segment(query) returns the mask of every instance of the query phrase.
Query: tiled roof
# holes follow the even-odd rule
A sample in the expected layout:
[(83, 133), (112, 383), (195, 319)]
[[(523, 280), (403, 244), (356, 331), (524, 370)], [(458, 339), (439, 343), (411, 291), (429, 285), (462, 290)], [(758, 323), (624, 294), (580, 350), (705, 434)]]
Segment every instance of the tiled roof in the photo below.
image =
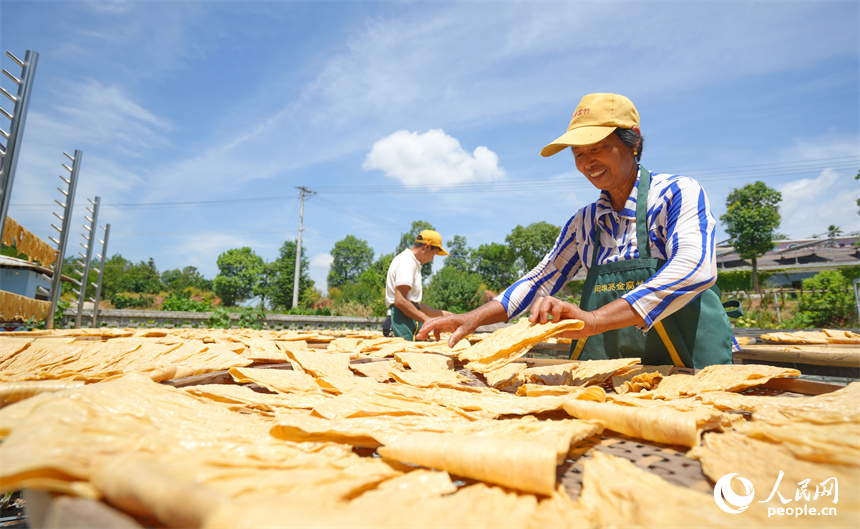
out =
[[(814, 239), (778, 241), (775, 249), (758, 258), (758, 268), (762, 270), (773, 269), (825, 269), (837, 267), (860, 265), (860, 246), (853, 246), (860, 240), (857, 236), (828, 239)], [(751, 268), (751, 261), (743, 259), (736, 253), (732, 247), (717, 247), (717, 260), (719, 269), (736, 269), (740, 270)]]

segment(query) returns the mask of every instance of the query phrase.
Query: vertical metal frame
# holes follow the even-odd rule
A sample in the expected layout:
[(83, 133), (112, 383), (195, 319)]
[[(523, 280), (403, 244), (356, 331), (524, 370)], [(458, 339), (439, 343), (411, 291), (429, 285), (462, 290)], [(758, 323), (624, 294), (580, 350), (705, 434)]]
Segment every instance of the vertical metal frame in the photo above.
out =
[(4, 151), (0, 155), (3, 159), (0, 159), (0, 234), (3, 233), (7, 216), (17, 162), (19, 148), (23, 135), (27, 112), (38, 60), (38, 53), (28, 50), (23, 62), (7, 50), (6, 55), (22, 68), (21, 78), (16, 77), (5, 69), (1, 71), (18, 86), (17, 94), (14, 96), (0, 86), (0, 92), (14, 103), (14, 108), (11, 114), (0, 106), (0, 112), (11, 121), (9, 132), (0, 129), (0, 133), (6, 140)]
[(96, 233), (100, 200), (100, 196), (96, 196), (94, 201), (89, 201), (94, 207), (90, 211), (92, 217), (85, 217), (85, 219), (90, 221), (90, 226), (82, 225), (89, 233), (83, 237), (87, 240), (87, 245), (81, 244), (86, 250), (86, 255), (80, 254), (84, 259), (83, 269), (81, 272), (81, 279), (79, 283), (78, 301), (75, 319), (75, 328), (80, 328), (83, 311), (83, 305), (86, 298), (86, 289), (89, 284), (88, 276), (94, 244), (97, 239)]
[(104, 228), (104, 238), (101, 242), (103, 243), (102, 250), (100, 257), (100, 265), (98, 274), (97, 283), (92, 284), (96, 287), (94, 298), (90, 298), (94, 305), (92, 316), (92, 327), (97, 328), (97, 321), (102, 283), (105, 264), (107, 257), (107, 252), (110, 229), (111, 225), (107, 223)]
[(68, 181), (60, 175), (61, 180), (67, 184), (67, 191), (57, 188), (65, 197), (65, 204), (55, 201), (62, 209), (62, 214), (53, 213), (61, 222), (61, 228), (52, 225), (58, 232), (58, 239), (50, 238), (57, 246), (57, 256), (53, 269), (53, 276), (51, 280), (51, 289), (48, 296), (52, 306), (46, 322), (46, 329), (54, 329), (54, 317), (62, 290), (62, 269), (67, 248), (70, 227), (79, 171), (83, 153), (79, 150), (75, 150), (73, 158), (66, 153), (62, 153), (72, 162), (72, 168), (65, 164), (60, 164), (70, 173)]

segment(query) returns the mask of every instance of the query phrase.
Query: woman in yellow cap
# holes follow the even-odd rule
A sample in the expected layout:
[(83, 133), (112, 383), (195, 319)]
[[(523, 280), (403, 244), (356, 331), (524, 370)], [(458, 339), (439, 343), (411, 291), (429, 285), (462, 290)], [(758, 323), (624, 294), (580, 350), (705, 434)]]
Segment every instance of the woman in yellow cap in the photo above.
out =
[[(468, 313), (435, 318), (425, 322), (417, 338), (442, 331), (452, 332), (451, 346), (481, 325), (504, 322), (531, 308), (530, 322), (575, 318), (584, 321), (582, 330), (565, 335), (574, 339), (571, 350), (572, 359), (594, 359), (639, 357), (644, 365), (672, 365), (701, 368), (707, 365), (731, 363), (733, 342), (731, 326), (716, 287), (715, 223), (706, 194), (699, 183), (685, 176), (651, 173), (639, 164), (643, 150), (638, 111), (629, 99), (618, 94), (598, 93), (585, 96), (576, 108), (566, 133), (545, 147), (540, 154), (548, 157), (570, 147), (578, 170), (601, 192), (598, 200), (577, 211), (564, 226), (554, 246), (540, 264), (490, 302)], [(579, 307), (552, 297), (583, 267), (588, 271)]]

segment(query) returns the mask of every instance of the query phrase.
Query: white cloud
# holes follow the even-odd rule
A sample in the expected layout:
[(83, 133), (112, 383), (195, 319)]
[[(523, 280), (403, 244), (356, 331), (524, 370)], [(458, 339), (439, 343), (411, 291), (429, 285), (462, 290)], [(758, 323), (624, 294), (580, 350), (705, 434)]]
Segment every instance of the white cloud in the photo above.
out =
[[(280, 238), (253, 233), (247, 226), (282, 228), (292, 240), (299, 208), (295, 186), (307, 185), (340, 203), (337, 186), (431, 186), (456, 183), (536, 180), (544, 185), (493, 193), (436, 194), (418, 201), (393, 199), (387, 192), (355, 193), (349, 207), (406, 228), (417, 218), (432, 222), (446, 236), (464, 234), (472, 245), (501, 240), (513, 226), (543, 219), (559, 225), (597, 193), (566, 159), (541, 160), (537, 151), (563, 129), (580, 95), (597, 90), (627, 93), (637, 102), (653, 143), (646, 166), (663, 170), (766, 164), (857, 155), (856, 90), (857, 4), (835, 2), (825, 11), (814, 3), (555, 3), (548, 11), (528, 2), (403, 3), (398, 5), (347, 2), (337, 13), (311, 7), (295, 10), (291, 2), (92, 2), (88, 13), (79, 3), (51, 2), (30, 10), (25, 2), (10, 2), (3, 15), (23, 21), (3, 30), (9, 50), (36, 49), (42, 53), (12, 205), (52, 204), (65, 152), (85, 152), (77, 202), (102, 195), (101, 223), (112, 222), (111, 246), (135, 261), (153, 256), (161, 269), (194, 264), (214, 277), (216, 255), (228, 248), (250, 245), (263, 256), (275, 256)], [(857, 230), (855, 169), (841, 169), (843, 183), (816, 179), (821, 170), (792, 174), (809, 178), (788, 184), (781, 231), (800, 238), (835, 223), (847, 231)], [(311, 276), (322, 288), (329, 265), (323, 252), (349, 232), (370, 241), (380, 254), (390, 252), (399, 238), (397, 230), (310, 202), (305, 204), (306, 254), (320, 256)], [(217, 205), (195, 208), (112, 208), (103, 205), (145, 202), (216, 201), (264, 196), (289, 198), (236, 207)], [(18, 208), (11, 213), (30, 228), (52, 236), (50, 208)], [(596, 27), (650, 28), (648, 40), (593, 35)], [(740, 95), (755, 109), (756, 128), (737, 123), (731, 107)], [(246, 228), (251, 238), (188, 242), (172, 232), (198, 232), (202, 239)], [(715, 210), (738, 179), (706, 182)], [(799, 108), (808, 109), (800, 129), (770, 121)], [(802, 195), (830, 185), (830, 192), (798, 204), (792, 186)], [(681, 132), (706, 123), (719, 140)], [(373, 171), (356, 180), (355, 168), (363, 163)], [(769, 179), (767, 184), (779, 188), (790, 176)], [(554, 179), (577, 183), (558, 192)], [(474, 208), (477, 198), (493, 207)], [(62, 24), (73, 13), (75, 24)]]
[(446, 134), (443, 130), (433, 129), (423, 134), (401, 130), (375, 143), (363, 164), (363, 168), (368, 170), (377, 169), (383, 171), (388, 177), (399, 181), (408, 187), (427, 186), (434, 190), (446, 185), (494, 181), (504, 176), (504, 172), (498, 165), (499, 160), (498, 155), (486, 147), (480, 145), (471, 154), (464, 150), (457, 139)]
[(782, 220), (779, 231), (793, 238), (805, 238), (825, 232), (829, 225), (839, 226), (845, 233), (857, 230), (860, 219), (857, 214), (857, 186), (855, 181), (843, 172), (827, 168), (816, 178), (795, 180), (780, 187), (779, 191), (783, 194), (780, 209)]
[(321, 253), (314, 255), (310, 262), (310, 268), (321, 268), (327, 271), (333, 261), (333, 257), (328, 253)]

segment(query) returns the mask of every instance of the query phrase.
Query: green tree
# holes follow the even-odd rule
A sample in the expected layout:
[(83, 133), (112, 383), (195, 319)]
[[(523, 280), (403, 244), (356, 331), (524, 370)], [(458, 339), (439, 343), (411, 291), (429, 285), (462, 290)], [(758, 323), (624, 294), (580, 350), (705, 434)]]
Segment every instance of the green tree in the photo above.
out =
[[(292, 301), (295, 282), (295, 265), (297, 245), (295, 241), (286, 240), (281, 246), (278, 258), (271, 263), (272, 275), (269, 281), (269, 289), (268, 298), (273, 308), (284, 310), (292, 309)], [(313, 287), (314, 283), (308, 275), (309, 265), (308, 259), (303, 251), (300, 264), (299, 287), (300, 303), (301, 295)]]
[[(126, 272), (134, 264), (126, 259), (120, 254), (115, 254), (105, 261), (104, 271), (102, 281), (102, 294), (105, 299), (109, 298), (115, 294), (127, 291), (123, 282)], [(64, 270), (65, 268), (65, 260), (64, 262)]]
[[(77, 256), (69, 258), (64, 258), (62, 269), (62, 275), (76, 280), (80, 280), (80, 273), (83, 268), (83, 258)], [(85, 296), (85, 300), (87, 300), (95, 295), (95, 288), (92, 284), (97, 282), (98, 276), (98, 261), (95, 265), (91, 264), (87, 281), (81, 281), (81, 284), (86, 286)], [(66, 294), (77, 300), (78, 296), (73, 293), (72, 290), (80, 290), (80, 287), (64, 281), (61, 287), (61, 295)], [(107, 299), (108, 296), (102, 294), (102, 299)]]
[(340, 313), (360, 306), (365, 308), (362, 310), (376, 316), (385, 316), (386, 308), (384, 296), (388, 268), (394, 256), (393, 254), (383, 254), (366, 269), (362, 272), (357, 281), (344, 284), (340, 287), (329, 288), (329, 296), (336, 305), (335, 310)]
[[(717, 279), (716, 283), (721, 292), (725, 293), (742, 291), (747, 292), (752, 288), (753, 284), (752, 272), (748, 270), (720, 270)], [(785, 271), (769, 270), (771, 271), (759, 271), (758, 276), (759, 280), (762, 284), (766, 284), (769, 278), (779, 273), (785, 275)]]
[(212, 306), (211, 302), (206, 300), (202, 301), (198, 301), (192, 300), (189, 293), (183, 290), (172, 290), (164, 300), (161, 307), (162, 311), (204, 312), (212, 311)]
[(393, 253), (380, 255), (370, 268), (374, 273), (375, 286), (384, 294), (389, 265), (395, 256), (394, 252)]
[(517, 225), (505, 239), (520, 266), (520, 271), (524, 273), (534, 268), (552, 248), (560, 232), (560, 228), (544, 221), (540, 221), (524, 227)]
[(451, 267), (461, 272), (465, 272), (469, 271), (469, 263), (471, 250), (467, 245), (467, 241), (466, 236), (454, 235), (454, 239), (447, 241), (446, 251), (450, 254), (444, 258), (444, 267)]
[[(827, 235), (828, 239), (834, 239), (842, 235), (843, 231), (837, 226), (833, 225), (829, 225), (827, 229)], [(832, 247), (836, 247), (836, 242), (831, 240), (832, 241), (828, 244)]]
[(782, 194), (760, 181), (732, 190), (726, 200), (726, 213), (719, 218), (724, 223), (731, 243), (741, 258), (752, 260), (753, 287), (756, 292), (760, 292), (758, 276), (758, 258), (774, 248), (774, 240), (783, 237), (775, 231), (780, 223), (779, 205), (782, 198)]
[(322, 299), (323, 295), (315, 286), (311, 286), (301, 290), (299, 298), (300, 302), (299, 306), (303, 309), (308, 310), (313, 309), (314, 305)]
[(218, 256), (217, 263), (219, 271), (213, 282), (214, 293), (220, 297), (224, 306), (234, 306), (238, 302), (248, 298), (252, 295), (259, 276), (265, 263), (249, 246), (244, 248), (229, 249)]
[(181, 292), (188, 288), (198, 288), (201, 290), (212, 290), (212, 281), (205, 278), (195, 266), (186, 266), (181, 271), (178, 267), (161, 273), (161, 281), (169, 292)]
[(792, 321), (792, 325), (799, 328), (844, 327), (856, 324), (857, 320), (855, 301), (852, 286), (849, 280), (838, 270), (825, 270), (810, 278), (802, 280), (804, 292), (798, 303), (798, 311)]
[(22, 259), (27, 260), (27, 256), (20, 254), (14, 246), (10, 246), (2, 245), (0, 251), (0, 255)]
[[(187, 266), (181, 269), (164, 270), (161, 275), (161, 281), (166, 286), (168, 291), (175, 292), (181, 292), (191, 287), (203, 290), (212, 290), (212, 281), (207, 279), (193, 266)], [(106, 266), (110, 264), (109, 260)]]
[(384, 290), (378, 286), (379, 282), (379, 278), (374, 270), (368, 269), (363, 272), (357, 281), (348, 283), (339, 288), (332, 289), (339, 304), (346, 304), (353, 303), (364, 306), (370, 309), (371, 313), (376, 316), (384, 316), (385, 312), (384, 294)]
[(518, 279), (516, 263), (516, 259), (510, 247), (500, 243), (491, 243), (480, 246), (472, 252), (471, 259), (473, 271), (478, 274), (490, 289), (496, 292), (500, 292)]
[(275, 273), (275, 268), (273, 263), (264, 263), (260, 268), (257, 280), (253, 287), (252, 291), (252, 295), (260, 297), (260, 307), (266, 307), (266, 300), (270, 295), (272, 291), (272, 283)]
[(464, 313), (479, 307), (483, 302), (483, 283), (479, 274), (468, 272), (462, 272), (453, 267), (442, 267), (433, 277), (426, 290), (426, 303), (432, 307), (457, 313)]
[(333, 260), (327, 278), (328, 288), (336, 288), (357, 281), (360, 275), (371, 266), (373, 262), (374, 252), (367, 242), (352, 235), (347, 235), (343, 240), (336, 242), (331, 252)]
[[(428, 229), (436, 231), (432, 224), (422, 220), (418, 220), (413, 222), (409, 231), (403, 234), (395, 252), (395, 256), (407, 248), (410, 248), (416, 241), (418, 235), (423, 231)], [(423, 265), (422, 266), (422, 274), (425, 279), (431, 275), (432, 271), (432, 261)]]
[(150, 257), (148, 261), (142, 261), (137, 264), (131, 265), (126, 268), (120, 284), (125, 292), (156, 294), (165, 289), (161, 279), (153, 258)]

